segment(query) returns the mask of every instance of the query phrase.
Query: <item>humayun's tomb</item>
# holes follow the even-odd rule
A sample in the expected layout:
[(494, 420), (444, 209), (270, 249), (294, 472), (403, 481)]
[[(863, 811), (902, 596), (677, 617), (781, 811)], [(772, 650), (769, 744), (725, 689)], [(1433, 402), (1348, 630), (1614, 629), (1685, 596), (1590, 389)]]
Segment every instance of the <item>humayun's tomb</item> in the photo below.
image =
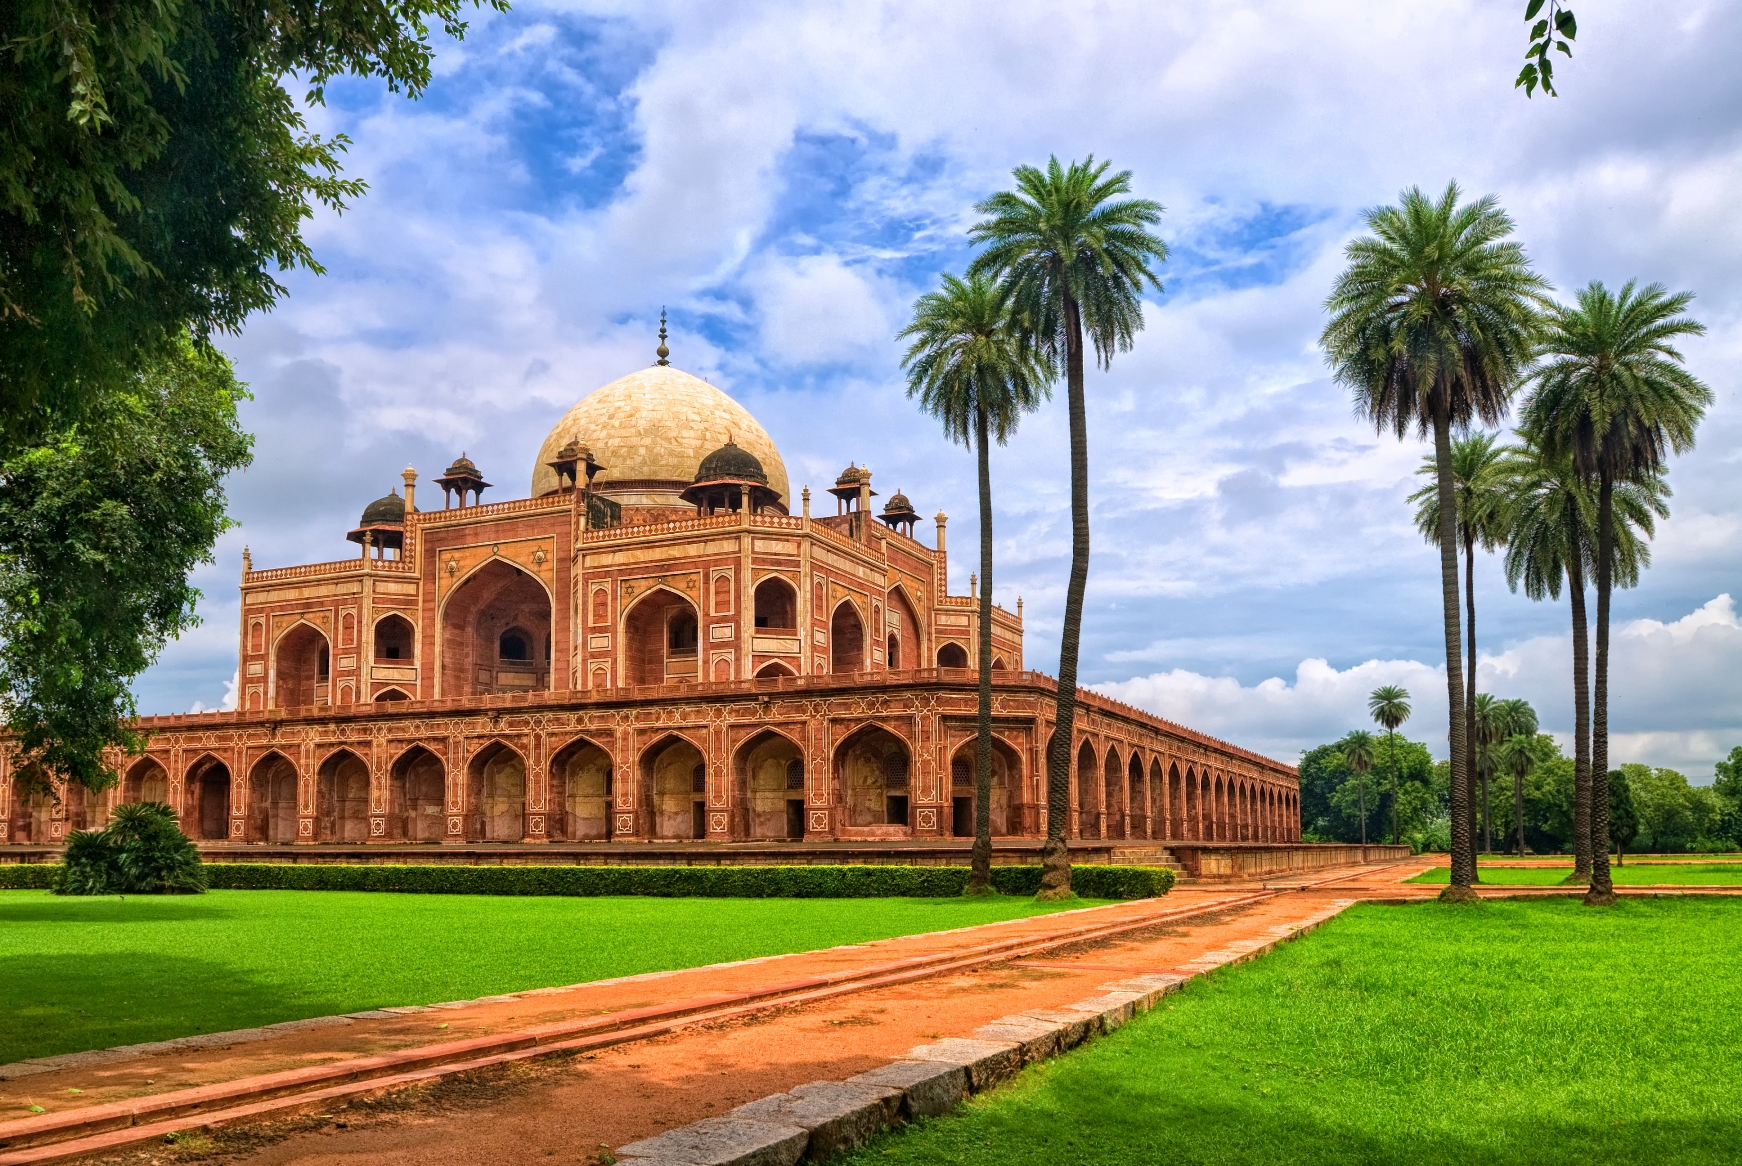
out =
[[(875, 514), (871, 471), (849, 464), (814, 507), (808, 487), (794, 501), (780, 453), (758, 421), (722, 391), (667, 364), (662, 344), (659, 363), (596, 389), (560, 419), (537, 452), (527, 498), (483, 503), (484, 472), (463, 455), (420, 491), (409, 467), (398, 490), (368, 505), (350, 536), (359, 554), (344, 561), (256, 569), (243, 553), (237, 710), (143, 718), (147, 752), (114, 760), (122, 781), (98, 798), (71, 787), (60, 801), (22, 798), (0, 768), (0, 841), (54, 847), (122, 802), (159, 799), (176, 808), (190, 837), (263, 854), (273, 846), (544, 843), (629, 856), (623, 844), (651, 841), (858, 843), (868, 851), (972, 834), (977, 600), (947, 593), (946, 516), (935, 516), (935, 547), (916, 539), (916, 508), (898, 491)], [(1167, 842), (1288, 843), (1299, 839), (1298, 783), (1293, 768), (1087, 691), (1078, 697), (1070, 836), (1154, 852)], [(1025, 667), (1021, 602), (1015, 613), (993, 607), (995, 745), (991, 829), (1010, 843), (1045, 835), (1045, 756), (1054, 710), (1054, 680)]]

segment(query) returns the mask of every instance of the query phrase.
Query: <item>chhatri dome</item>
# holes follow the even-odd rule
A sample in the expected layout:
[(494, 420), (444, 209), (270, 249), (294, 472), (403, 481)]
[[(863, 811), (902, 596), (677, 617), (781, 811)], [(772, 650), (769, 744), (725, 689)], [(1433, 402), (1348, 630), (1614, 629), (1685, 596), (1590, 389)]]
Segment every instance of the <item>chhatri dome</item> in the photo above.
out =
[(563, 417), (545, 438), (534, 464), (531, 493), (535, 498), (559, 489), (558, 474), (547, 465), (571, 439), (587, 445), (603, 468), (593, 481), (594, 489), (627, 505), (685, 505), (680, 496), (695, 480), (702, 462), (729, 442), (753, 456), (784, 507), (789, 497), (787, 472), (771, 437), (747, 410), (715, 386), (667, 364), (662, 342), (660, 363), (605, 384), (585, 397)]

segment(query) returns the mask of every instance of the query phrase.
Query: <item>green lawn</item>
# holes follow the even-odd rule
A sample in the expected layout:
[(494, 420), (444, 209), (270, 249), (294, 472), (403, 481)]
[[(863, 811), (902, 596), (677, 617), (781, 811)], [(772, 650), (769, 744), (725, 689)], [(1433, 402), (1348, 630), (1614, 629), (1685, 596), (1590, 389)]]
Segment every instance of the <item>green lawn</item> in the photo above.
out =
[(215, 891), (196, 897), (64, 898), (42, 891), (0, 891), (0, 1062), (386, 1006), (423, 1004), (818, 948), (1021, 917), (1052, 909), (1023, 896), (976, 899), (697, 899), (480, 896), (278, 891)]
[[(1742, 885), (1742, 864), (1678, 864), (1611, 866), (1612, 882), (1617, 885)], [(1534, 886), (1560, 885), (1573, 870), (1568, 867), (1525, 867), (1505, 868), (1483, 867), (1480, 872), (1480, 883), (1490, 886), (1509, 885)], [(1439, 867), (1407, 880), (1413, 883), (1448, 884), (1450, 876), (1449, 868)]]
[(1029, 1070), (1012, 1085), (978, 1097), (956, 1114), (884, 1136), (859, 1152), (852, 1165), (1068, 1166), (1209, 1164), (1485, 1166), (1615, 1163), (1734, 1163), (1742, 1153), (1742, 1115), (1734, 1073), (1722, 1069), (1742, 1044), (1742, 902), (1727, 900), (1626, 901), (1607, 911), (1558, 900), (1356, 907), (1323, 928), (1262, 958), (1195, 983), (1112, 1036)]

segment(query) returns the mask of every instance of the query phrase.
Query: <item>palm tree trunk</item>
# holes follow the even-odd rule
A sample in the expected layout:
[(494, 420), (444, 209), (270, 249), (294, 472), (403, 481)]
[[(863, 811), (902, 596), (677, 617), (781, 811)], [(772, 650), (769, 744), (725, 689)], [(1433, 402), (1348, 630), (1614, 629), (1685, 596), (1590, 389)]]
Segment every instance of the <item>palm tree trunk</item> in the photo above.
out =
[(1611, 474), (1605, 466), (1600, 473), (1596, 575), (1597, 579), (1597, 616), (1592, 725), (1590, 844), (1592, 857), (1591, 882), (1585, 901), (1589, 905), (1612, 905), (1615, 901), (1609, 868), (1607, 683), (1613, 548), (1613, 482)]
[[(1463, 523), (1463, 550), (1465, 566), (1465, 594), (1468, 648), (1467, 657), (1465, 720), (1466, 739), (1473, 754), (1477, 748), (1475, 730), (1475, 704), (1477, 693), (1477, 648), (1473, 589), (1474, 541), (1473, 531), (1468, 523)], [(1481, 784), (1481, 822), (1484, 854), (1492, 851), (1492, 844), (1490, 820), (1489, 771), (1483, 767), (1478, 774)], [(1475, 807), (1472, 803), (1472, 836), (1475, 836)]]
[(1591, 801), (1590, 669), (1586, 600), (1581, 557), (1583, 547), (1575, 546), (1569, 552), (1567, 570), (1572, 624), (1575, 714), (1575, 803), (1574, 808), (1575, 868), (1571, 883), (1588, 884), (1591, 875), (1592, 849), (1590, 826)]
[(1477, 877), (1472, 822), (1473, 791), (1470, 782), (1460, 622), (1455, 499), (1451, 472), (1450, 421), (1444, 404), (1436, 407), (1433, 418), (1439, 509), (1442, 598), (1447, 670), (1449, 716), (1451, 868), (1450, 883), (1441, 897), (1451, 901), (1466, 901), (1476, 897), (1472, 885)]
[(1517, 825), (1517, 856), (1523, 857), (1525, 852), (1524, 802), (1523, 773), (1515, 773), (1515, 809)]
[(1395, 846), (1399, 841), (1398, 777), (1395, 756), (1395, 733), (1393, 729), (1388, 728), (1388, 744), (1390, 757), (1391, 813), (1392, 822), (1391, 843)]
[[(1365, 799), (1365, 770), (1361, 770), (1357, 772), (1361, 827), (1361, 843), (1364, 848), (1367, 844), (1367, 811)], [(1365, 861), (1365, 854), (1362, 859)]]
[(991, 849), (989, 806), (991, 797), (992, 755), (992, 614), (993, 522), (989, 464), (988, 422), (985, 408), (977, 402), (975, 411), (980, 519), (980, 562), (981, 588), (979, 598), (978, 677), (975, 826), (970, 878), (964, 893), (972, 895), (993, 893), (990, 877)]
[(1072, 558), (1062, 625), (1054, 738), (1048, 753), (1048, 833), (1043, 849), (1043, 868), (1039, 899), (1067, 898), (1071, 895), (1069, 854), (1066, 839), (1069, 814), (1069, 776), (1074, 747), (1074, 715), (1082, 612), (1090, 551), (1083, 335), (1078, 304), (1067, 294), (1064, 304), (1066, 340), (1066, 370), (1070, 447)]

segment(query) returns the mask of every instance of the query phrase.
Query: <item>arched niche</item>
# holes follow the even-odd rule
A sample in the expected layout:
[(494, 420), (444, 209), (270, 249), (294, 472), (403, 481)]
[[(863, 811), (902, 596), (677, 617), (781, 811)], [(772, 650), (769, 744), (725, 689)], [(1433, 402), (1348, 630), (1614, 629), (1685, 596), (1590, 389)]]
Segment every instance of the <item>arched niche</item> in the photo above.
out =
[(1125, 803), (1126, 823), (1126, 837), (1137, 839), (1150, 837), (1149, 822), (1149, 795), (1146, 787), (1145, 770), (1139, 755), (1134, 752), (1127, 763), (1127, 795)]
[(837, 803), (843, 807), (848, 827), (888, 826), (910, 826), (912, 754), (906, 743), (896, 735), (878, 726), (865, 726), (846, 738), (836, 750), (835, 773), (838, 790)]
[(1124, 772), (1116, 749), (1109, 748), (1103, 763), (1102, 809), (1102, 837), (1109, 839), (1122, 839), (1126, 837), (1126, 819), (1123, 784)]
[[(1020, 833), (1023, 782), (1020, 755), (1001, 739), (994, 737), (991, 744), (991, 797), (989, 803), (989, 830), (994, 837)], [(977, 772), (978, 746), (976, 739), (971, 739), (956, 749), (951, 761), (952, 834), (959, 837), (974, 837), (977, 809)]]
[(646, 828), (650, 837), (665, 839), (704, 838), (706, 834), (706, 759), (698, 748), (687, 739), (671, 736), (662, 739), (644, 751), (641, 759), (642, 803), (647, 809)]
[(805, 768), (802, 750), (790, 738), (771, 730), (765, 730), (745, 742), (737, 751), (734, 762), (736, 802), (744, 836), (753, 839), (791, 839), (803, 837), (805, 820)]
[(1170, 763), (1167, 780), (1170, 829), (1169, 838), (1184, 840), (1190, 836), (1186, 833), (1187, 816), (1184, 783), (1177, 763)]
[(194, 763), (185, 782), (184, 801), (184, 819), (191, 819), (184, 827), (185, 832), (202, 840), (219, 841), (228, 839), (232, 780), (228, 765), (208, 755)]
[(376, 703), (402, 701), (411, 699), (410, 695), (398, 687), (387, 687), (376, 693), (372, 701)]
[(256, 761), (249, 775), (248, 790), (252, 804), (249, 816), (250, 833), (253, 838), (270, 843), (287, 844), (297, 841), (298, 805), (298, 775), (295, 764), (283, 754), (273, 751)]
[[(475, 571), (448, 598), (441, 613), (441, 694), (445, 697), (546, 690), (550, 680), (549, 642), (552, 623), (550, 596), (540, 580), (503, 560), (494, 558)], [(503, 658), (504, 636), (511, 634), (523, 649), (510, 658)]]
[(330, 647), (326, 635), (308, 622), (298, 622), (278, 639), (274, 652), (273, 708), (304, 708), (326, 703), (330, 669)]
[(316, 839), (323, 842), (364, 843), (369, 839), (370, 776), (368, 764), (350, 749), (340, 749), (324, 759), (316, 771)]
[(757, 670), (755, 679), (775, 679), (796, 676), (796, 672), (789, 666), (780, 661), (770, 661)]
[(939, 646), (937, 657), (937, 664), (938, 668), (965, 669), (969, 668), (969, 658), (966, 650), (961, 644), (953, 642), (947, 642)]
[(757, 584), (754, 593), (754, 626), (757, 630), (778, 631), (796, 631), (798, 627), (797, 614), (798, 598), (796, 588), (791, 582), (780, 576), (769, 576)]
[(1150, 839), (1167, 839), (1173, 836), (1170, 831), (1168, 793), (1167, 784), (1160, 760), (1152, 756), (1149, 766)]
[(141, 757), (128, 768), (121, 782), (120, 801), (124, 804), (147, 802), (167, 804), (169, 797), (169, 783), (167, 770), (159, 761), (150, 757)]
[(923, 624), (903, 587), (897, 586), (887, 591), (885, 608), (886, 658), (890, 669), (909, 669), (925, 667)]
[(590, 740), (578, 739), (564, 746), (553, 755), (549, 769), (550, 792), (548, 804), (554, 812), (547, 816), (547, 830), (555, 840), (579, 841), (594, 840), (604, 841), (610, 839), (614, 788), (612, 758), (604, 749)]
[(863, 670), (865, 659), (865, 627), (858, 610), (850, 600), (843, 600), (835, 609), (830, 618), (830, 669), (832, 674), (852, 674)]
[(526, 766), (520, 752), (500, 741), (485, 746), (472, 759), (467, 768), (468, 807), (471, 823), (470, 838), (475, 841), (518, 842), (525, 838)]
[(664, 588), (654, 588), (639, 598), (624, 618), (623, 653), (625, 683), (632, 686), (699, 681), (699, 614), (694, 604), (677, 592)]
[(1098, 788), (1100, 783), (1096, 757), (1092, 745), (1086, 739), (1080, 746), (1077, 754), (1076, 777), (1078, 808), (1078, 836), (1084, 838), (1100, 838), (1100, 824)]
[(393, 613), (384, 616), (375, 622), (373, 636), (373, 655), (376, 663), (389, 665), (412, 666), (415, 662), (415, 629), (410, 620), (399, 614)]
[(388, 787), (389, 833), (398, 840), (414, 842), (441, 842), (446, 835), (446, 768), (440, 757), (429, 749), (420, 745), (411, 747), (395, 759), (389, 770)]

